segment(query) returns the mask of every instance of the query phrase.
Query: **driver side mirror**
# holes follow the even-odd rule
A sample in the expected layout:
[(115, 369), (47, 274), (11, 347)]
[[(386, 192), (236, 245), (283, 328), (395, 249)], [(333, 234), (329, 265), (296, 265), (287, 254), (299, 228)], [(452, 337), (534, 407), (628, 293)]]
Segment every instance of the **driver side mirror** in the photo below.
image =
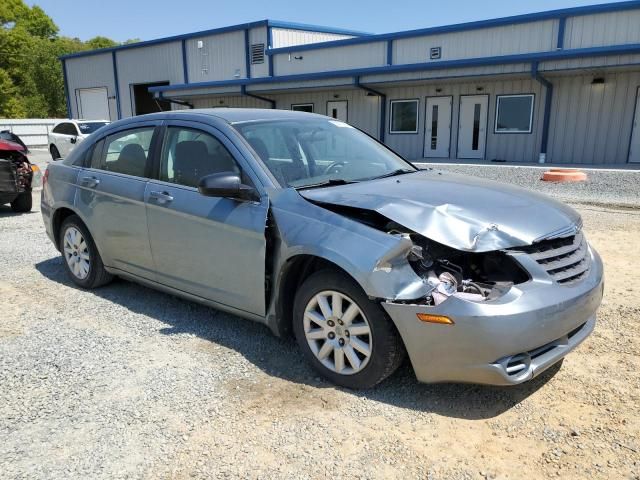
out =
[(73, 137), (70, 139), (70, 143), (75, 144), (77, 143), (77, 137)]
[(259, 199), (258, 192), (251, 186), (242, 184), (240, 175), (234, 172), (223, 172), (209, 175), (200, 179), (198, 186), (198, 190), (201, 195), (211, 197), (222, 197), (243, 200), (249, 200), (254, 201)]

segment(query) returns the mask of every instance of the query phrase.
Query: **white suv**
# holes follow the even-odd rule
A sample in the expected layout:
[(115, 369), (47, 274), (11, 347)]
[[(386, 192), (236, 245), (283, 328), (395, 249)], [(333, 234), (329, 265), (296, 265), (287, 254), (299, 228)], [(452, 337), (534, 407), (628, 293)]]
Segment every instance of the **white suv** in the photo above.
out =
[(49, 150), (53, 159), (56, 160), (67, 156), (76, 145), (98, 129), (110, 123), (108, 120), (66, 120), (57, 124), (48, 135)]

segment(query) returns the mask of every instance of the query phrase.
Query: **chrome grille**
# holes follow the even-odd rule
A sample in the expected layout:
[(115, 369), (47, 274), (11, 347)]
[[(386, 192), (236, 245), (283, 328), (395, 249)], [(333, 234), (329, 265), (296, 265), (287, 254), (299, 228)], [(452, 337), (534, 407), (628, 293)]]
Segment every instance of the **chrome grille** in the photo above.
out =
[(590, 267), (590, 257), (588, 254), (588, 246), (583, 234), (580, 232), (573, 236), (540, 241), (526, 247), (520, 247), (513, 250), (523, 251), (530, 255), (537, 263), (541, 265), (556, 282), (563, 285), (570, 285), (579, 281), (587, 275)]

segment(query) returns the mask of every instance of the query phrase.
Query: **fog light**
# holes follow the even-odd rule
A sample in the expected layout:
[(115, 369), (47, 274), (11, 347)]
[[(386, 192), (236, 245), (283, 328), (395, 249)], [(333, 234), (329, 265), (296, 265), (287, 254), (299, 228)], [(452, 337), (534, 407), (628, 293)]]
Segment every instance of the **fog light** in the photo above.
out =
[(439, 324), (453, 325), (455, 321), (446, 316), (429, 314), (425, 313), (416, 313), (417, 316), (420, 321)]

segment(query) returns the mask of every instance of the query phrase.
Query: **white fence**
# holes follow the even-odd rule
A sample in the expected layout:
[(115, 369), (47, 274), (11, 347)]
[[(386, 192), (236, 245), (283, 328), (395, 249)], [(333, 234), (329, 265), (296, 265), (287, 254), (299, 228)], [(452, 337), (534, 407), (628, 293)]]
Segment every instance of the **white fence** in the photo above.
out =
[(25, 144), (29, 147), (48, 146), (48, 141), (47, 136), (55, 124), (56, 124), (64, 119), (0, 119), (0, 131), (8, 130), (20, 137)]

